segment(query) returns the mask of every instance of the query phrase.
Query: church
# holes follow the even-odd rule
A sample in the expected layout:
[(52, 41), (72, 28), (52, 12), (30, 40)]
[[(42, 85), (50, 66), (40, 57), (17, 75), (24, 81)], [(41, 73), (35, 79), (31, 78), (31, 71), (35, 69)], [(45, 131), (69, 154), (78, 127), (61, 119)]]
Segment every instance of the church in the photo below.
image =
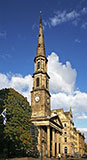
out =
[[(45, 157), (58, 157), (59, 153), (62, 155), (63, 154), (71, 154), (71, 149), (69, 145), (69, 143), (66, 143), (69, 139), (70, 142), (70, 139), (65, 136), (71, 134), (75, 131), (74, 126), (74, 124), (72, 129), (73, 130), (70, 130), (68, 134), (66, 130), (66, 133), (64, 137), (64, 133), (65, 132), (64, 127), (65, 123), (66, 121), (68, 125), (69, 120), (73, 125), (72, 116), (72, 112), (70, 108), (70, 113), (71, 119), (67, 118), (67, 113), (66, 115), (62, 109), (60, 113), (59, 110), (55, 110), (51, 111), (51, 96), (49, 90), (49, 82), (50, 78), (47, 72), (47, 65), (48, 61), (46, 57), (44, 39), (42, 22), (42, 18), (40, 16), (40, 21), (38, 39), (37, 50), (36, 55), (34, 61), (35, 69), (33, 75), (33, 85), (31, 93), (31, 105), (32, 111), (31, 120), (34, 125), (37, 126), (38, 130), (38, 142), (37, 147), (40, 155), (42, 152), (44, 158)], [(81, 134), (81, 139), (84, 147), (84, 135)], [(82, 155), (84, 152), (84, 148), (83, 146)], [(65, 138), (65, 144), (63, 141), (63, 138)], [(74, 150), (73, 148), (73, 152), (74, 154)], [(67, 126), (65, 127), (66, 129), (67, 127)]]

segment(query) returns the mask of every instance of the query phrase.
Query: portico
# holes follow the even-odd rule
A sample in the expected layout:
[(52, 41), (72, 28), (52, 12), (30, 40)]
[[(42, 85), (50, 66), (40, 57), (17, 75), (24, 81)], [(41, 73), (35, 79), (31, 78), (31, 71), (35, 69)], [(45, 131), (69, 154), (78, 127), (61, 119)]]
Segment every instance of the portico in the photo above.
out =
[(49, 157), (47, 158), (53, 157), (57, 157), (58, 159), (58, 155), (60, 151), (61, 153), (61, 148), (59, 148), (60, 144), (59, 146), (60, 142), (60, 138), (59, 137), (61, 136), (62, 132), (62, 126), (61, 122), (60, 124), (58, 124), (53, 120), (58, 118), (59, 117), (55, 116), (54, 117), (44, 118), (46, 119), (37, 118), (37, 120), (33, 118), (32, 121), (38, 128), (38, 147), (39, 153), (42, 153), (44, 157)]

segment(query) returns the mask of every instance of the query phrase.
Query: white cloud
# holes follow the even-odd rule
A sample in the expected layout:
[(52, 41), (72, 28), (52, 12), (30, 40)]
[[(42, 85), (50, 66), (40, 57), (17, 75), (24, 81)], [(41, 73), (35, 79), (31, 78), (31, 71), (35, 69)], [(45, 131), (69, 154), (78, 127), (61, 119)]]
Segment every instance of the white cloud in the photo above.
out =
[(80, 132), (84, 133), (85, 137), (85, 141), (87, 144), (87, 128), (77, 128)]
[(87, 119), (87, 116), (84, 112), (82, 115), (78, 116), (78, 119)]
[(81, 131), (83, 131), (87, 132), (87, 128), (77, 128)]
[(30, 102), (30, 92), (32, 88), (32, 76), (30, 75), (28, 75), (24, 77), (21, 76), (23, 75), (17, 74), (14, 75), (10, 74), (6, 74), (8, 75), (2, 74), (0, 72), (0, 89), (5, 88), (13, 88), (19, 92), (26, 97), (27, 97)]
[(49, 18), (49, 22), (50, 26), (56, 26), (63, 23), (70, 22), (76, 26), (78, 25), (79, 21), (80, 21), (82, 26), (83, 26), (82, 28), (85, 26), (82, 25), (86, 23), (83, 21), (82, 22), (82, 17), (86, 15), (87, 13), (87, 8), (85, 7), (80, 10), (73, 10), (69, 11), (65, 10), (56, 12), (54, 13), (53, 17), (51, 17)]
[[(56, 53), (52, 53), (52, 54), (48, 56), (48, 73), (50, 76), (50, 83), (51, 101), (51, 107), (52, 109), (57, 108), (64, 108), (64, 110), (69, 110), (70, 106), (72, 107), (74, 118), (79, 120), (86, 119), (87, 117), (87, 93), (79, 91), (78, 92), (75, 88), (76, 76), (77, 75), (76, 70), (72, 68), (71, 64), (68, 61), (64, 64), (59, 61), (59, 58)], [(0, 73), (0, 89), (4, 88), (8, 88), (12, 87), (13, 88), (28, 98), (29, 102), (30, 102), (30, 92), (32, 88), (32, 76), (30, 75), (26, 75), (24, 78), (22, 75), (18, 74), (12, 75), (14, 74), (4, 74)]]
[(68, 12), (64, 10), (63, 12), (58, 12), (53, 16), (55, 17), (50, 18), (50, 22), (52, 26), (55, 26), (64, 22), (68, 22), (69, 21), (74, 20), (81, 15), (78, 13), (74, 10), (73, 10), (70, 12)]
[(0, 89), (8, 87), (6, 88), (9, 88), (9, 82), (8, 77), (4, 74), (0, 73)]
[(59, 62), (59, 58), (54, 52), (49, 56), (48, 57), (48, 73), (50, 76), (51, 77), (50, 82), (50, 92), (52, 93), (57, 92), (55, 93), (62, 92), (71, 93), (73, 92), (76, 79), (76, 76), (77, 74), (75, 69), (72, 69), (71, 65), (69, 61), (66, 62), (66, 64), (61, 64), (63, 63)]
[[(75, 69), (73, 69), (69, 61), (64, 64), (59, 61), (59, 57), (54, 53), (52, 53), (52, 54), (48, 56), (48, 73), (50, 77), (50, 83), (51, 101), (51, 108), (54, 109), (58, 109), (62, 108), (66, 111), (70, 111), (69, 110), (71, 106), (73, 113), (73, 117), (74, 121), (80, 120), (79, 121), (79, 122), (83, 120), (87, 120), (87, 94), (86, 92), (82, 92), (76, 89), (75, 86), (76, 79), (77, 73)], [(83, 132), (85, 133), (84, 130)], [(86, 129), (87, 131), (87, 128)]]
[[(50, 83), (51, 101), (51, 105), (52, 109), (60, 108), (64, 108), (65, 110), (69, 110), (69, 109), (71, 105), (73, 112), (75, 120), (76, 119), (86, 119), (87, 113), (87, 93), (79, 91), (75, 89), (75, 85), (77, 73), (75, 69), (73, 69), (70, 63), (71, 62), (66, 62), (66, 64), (64, 64), (59, 61), (59, 57), (54, 53), (52, 53), (52, 54), (48, 56), (48, 73), (51, 78), (50, 79)], [(82, 115), (86, 114), (85, 115), (85, 116)]]
[(75, 92), (77, 93), (73, 92), (73, 94), (69, 94), (67, 95), (66, 93), (62, 93), (52, 94), (51, 100), (52, 102), (52, 109), (55, 108), (59, 108), (57, 109), (61, 108), (64, 108), (65, 110), (69, 110), (70, 106), (72, 107), (73, 113), (75, 119), (86, 119), (87, 117), (87, 93), (83, 93), (79, 91)]

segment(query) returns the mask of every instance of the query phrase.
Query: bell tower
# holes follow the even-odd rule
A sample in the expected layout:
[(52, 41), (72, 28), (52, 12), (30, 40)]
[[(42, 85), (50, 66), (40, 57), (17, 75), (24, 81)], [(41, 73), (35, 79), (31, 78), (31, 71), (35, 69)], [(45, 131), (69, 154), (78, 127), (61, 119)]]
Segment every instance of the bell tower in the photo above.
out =
[(31, 93), (31, 102), (32, 114), (32, 118), (41, 117), (45, 117), (50, 116), (50, 96), (51, 98), (49, 91), (49, 78), (50, 78), (48, 74), (47, 73), (47, 63), (48, 61), (46, 57), (45, 51), (44, 38), (43, 34), (42, 19), (40, 15), (40, 23), (39, 27), (38, 40), (36, 56), (34, 60), (35, 70), (32, 77), (33, 77), (33, 87)]

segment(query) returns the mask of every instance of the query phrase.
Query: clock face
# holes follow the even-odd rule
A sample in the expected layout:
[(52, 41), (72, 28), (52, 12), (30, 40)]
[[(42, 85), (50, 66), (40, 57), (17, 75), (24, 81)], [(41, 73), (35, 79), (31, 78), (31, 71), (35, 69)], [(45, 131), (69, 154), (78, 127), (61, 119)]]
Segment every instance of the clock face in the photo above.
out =
[(50, 102), (49, 97), (47, 97), (47, 104), (51, 103)]
[(39, 96), (36, 96), (35, 99), (36, 102), (39, 102), (40, 98)]

